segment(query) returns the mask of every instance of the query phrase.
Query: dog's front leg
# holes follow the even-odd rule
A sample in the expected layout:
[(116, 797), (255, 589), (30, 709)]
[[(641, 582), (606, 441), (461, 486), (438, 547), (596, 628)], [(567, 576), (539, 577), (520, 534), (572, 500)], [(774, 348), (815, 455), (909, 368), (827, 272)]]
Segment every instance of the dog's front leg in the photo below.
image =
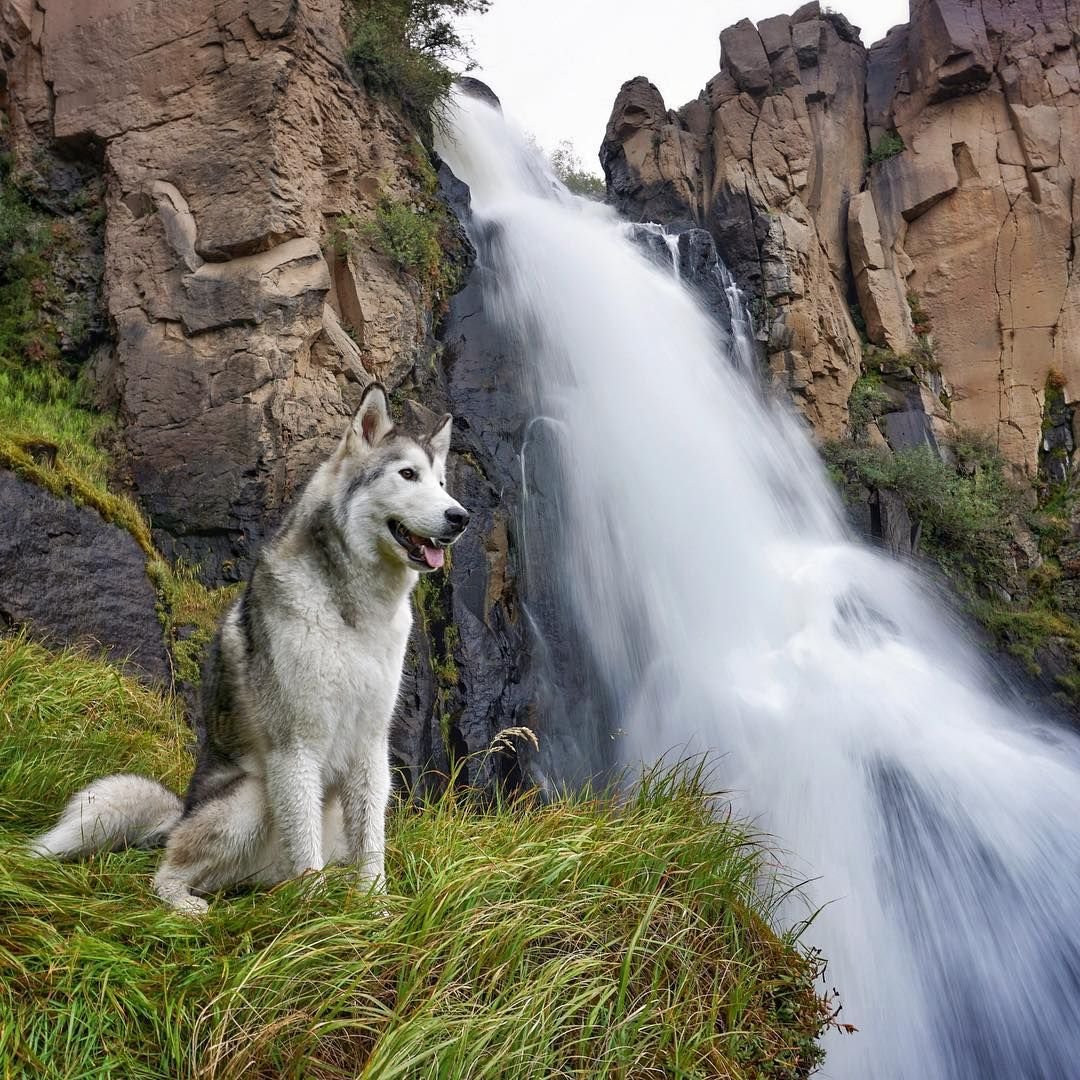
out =
[(385, 819), (391, 788), (391, 780), (388, 753), (377, 755), (366, 755), (354, 762), (341, 788), (341, 798), (344, 826), (351, 859), (362, 882), (372, 884), (381, 892), (385, 886), (384, 871)]
[(308, 870), (323, 870), (323, 779), (321, 763), (317, 756), (294, 746), (287, 749), (277, 749), (268, 754), (266, 779), (268, 802), (292, 876), (299, 876)]

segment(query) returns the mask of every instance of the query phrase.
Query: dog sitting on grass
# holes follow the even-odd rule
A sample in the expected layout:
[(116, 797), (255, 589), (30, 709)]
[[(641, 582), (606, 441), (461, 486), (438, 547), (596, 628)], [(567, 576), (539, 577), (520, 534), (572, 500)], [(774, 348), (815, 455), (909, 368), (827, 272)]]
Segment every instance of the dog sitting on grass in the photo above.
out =
[(420, 575), (443, 567), (446, 548), (461, 536), (470, 516), (444, 489), (452, 419), (412, 406), (409, 424), (394, 426), (383, 386), (371, 383), (335, 452), (316, 471), (272, 540), (260, 551), (249, 583), (224, 618), (202, 669), (202, 716), (195, 769), (183, 801), (151, 778), (118, 774), (94, 782), (71, 798), (56, 826), (32, 842), (31, 850), (42, 857), (71, 858), (128, 847), (166, 847), (154, 888), (164, 901), (181, 912), (199, 914), (208, 908), (204, 895), (244, 882), (275, 883), (344, 860), (354, 865), (361, 881), (382, 887), (385, 815), (390, 794), (389, 736), (412, 620), (410, 594)]

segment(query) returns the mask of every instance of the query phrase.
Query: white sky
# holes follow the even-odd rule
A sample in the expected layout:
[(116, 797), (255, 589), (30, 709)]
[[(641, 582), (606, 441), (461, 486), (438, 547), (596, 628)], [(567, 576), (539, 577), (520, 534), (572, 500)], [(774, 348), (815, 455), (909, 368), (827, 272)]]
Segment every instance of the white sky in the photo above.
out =
[[(473, 54), (480, 66), (473, 74), (487, 82), (501, 99), (506, 112), (548, 149), (570, 138), (587, 169), (600, 173), (596, 157), (614, 99), (623, 81), (644, 74), (659, 88), (669, 108), (677, 108), (693, 98), (719, 69), (719, 32), (744, 17), (754, 21), (798, 9), (802, 0), (538, 0), (494, 0), (488, 14), (463, 20), (463, 28), (474, 43)], [(867, 45), (883, 37), (889, 27), (908, 20), (908, 0), (832, 0), (831, 6), (862, 28), (862, 39)]]

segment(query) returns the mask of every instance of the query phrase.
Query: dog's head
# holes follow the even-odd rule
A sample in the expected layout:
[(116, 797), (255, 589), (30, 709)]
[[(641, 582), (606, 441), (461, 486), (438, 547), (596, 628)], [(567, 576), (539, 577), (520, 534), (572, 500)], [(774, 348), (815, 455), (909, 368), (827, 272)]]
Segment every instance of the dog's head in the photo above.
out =
[(450, 448), (451, 415), (438, 416), (413, 402), (407, 403), (405, 420), (396, 426), (391, 419), (385, 389), (376, 382), (366, 388), (357, 411), (343, 437), (337, 451), (343, 524), (351, 544), (362, 547), (374, 542), (380, 555), (422, 572), (437, 570), (444, 565), (444, 549), (459, 538), (469, 522), (469, 513), (445, 491), (446, 459)]

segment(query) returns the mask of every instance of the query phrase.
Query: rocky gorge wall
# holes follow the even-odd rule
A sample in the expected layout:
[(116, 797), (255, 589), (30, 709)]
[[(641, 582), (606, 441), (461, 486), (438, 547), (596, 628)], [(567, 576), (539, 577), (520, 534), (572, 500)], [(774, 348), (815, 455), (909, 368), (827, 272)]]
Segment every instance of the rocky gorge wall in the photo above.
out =
[(1062, 384), (1069, 417), (1056, 438), (1069, 455), (1075, 443), (1070, 414), (1080, 380), (1080, 331), (1074, 273), (1080, 143), (1077, 35), (1080, 15), (1058, 0), (912, 0), (910, 21), (867, 49), (848, 20), (813, 3), (756, 24), (744, 20), (720, 33), (721, 67), (696, 100), (670, 110), (644, 77), (626, 83), (617, 97), (600, 154), (613, 200), (631, 218), (693, 222), (711, 231), (724, 258), (753, 297), (767, 368), (823, 439), (842, 435), (848, 426), (848, 399), (864, 361), (860, 329), (869, 343), (899, 358), (932, 349), (897, 415), (879, 421), (880, 432), (894, 448), (947, 433), (952, 424), (989, 434), (1019, 472), (1034, 477), (1039, 466), (1050, 372)]
[[(340, 0), (197, 0), (179, 5), (158, 0), (4, 0), (0, 7), (0, 100), (5, 116), (2, 132), (13, 181), (54, 233), (92, 218), (103, 240), (82, 260), (98, 332), (59, 346), (64, 364), (78, 371), (97, 405), (117, 418), (110, 485), (131, 496), (150, 528), (155, 557), (192, 566), (208, 587), (243, 581), (256, 549), (299, 486), (335, 444), (366, 382), (377, 377), (393, 392), (457, 414), (449, 484), (473, 512), (473, 526), (454, 551), (450, 573), (422, 586), (396, 745), (400, 760), (411, 772), (487, 746), (496, 731), (520, 719), (524, 697), (512, 534), (515, 481), (506, 459), (516, 422), (509, 390), (495, 391), (488, 371), (455, 359), (462, 346), (462, 301), (403, 265), (371, 238), (380, 206), (439, 221), (449, 281), (466, 279), (472, 251), (446, 200), (467, 217), (467, 192), (433, 159), (399, 105), (368, 91), (346, 60), (346, 36)], [(0, 479), (22, 498), (0, 506), (5, 543), (0, 549), (0, 616), (60, 644), (90, 638), (116, 656), (160, 657), (163, 643), (145, 641), (156, 625), (170, 647), (192, 630), (172, 619), (167, 597), (143, 587), (133, 590), (137, 617), (65, 619), (54, 610), (65, 595), (73, 609), (94, 612), (146, 554), (89, 506), (79, 511), (78, 527), (44, 527), (73, 517), (55, 492), (28, 497), (25, 484), (0, 469)], [(72, 560), (67, 553), (85, 543), (126, 557)], [(65, 451), (52, 446), (38, 471), (63, 470)], [(136, 662), (135, 669), (160, 677), (162, 662)], [(496, 755), (483, 765), (487, 773), (509, 766)], [(58, 206), (52, 196), (67, 183), (69, 197)], [(31, 587), (48, 574), (50, 590)], [(66, 279), (60, 293), (79, 291)]]

